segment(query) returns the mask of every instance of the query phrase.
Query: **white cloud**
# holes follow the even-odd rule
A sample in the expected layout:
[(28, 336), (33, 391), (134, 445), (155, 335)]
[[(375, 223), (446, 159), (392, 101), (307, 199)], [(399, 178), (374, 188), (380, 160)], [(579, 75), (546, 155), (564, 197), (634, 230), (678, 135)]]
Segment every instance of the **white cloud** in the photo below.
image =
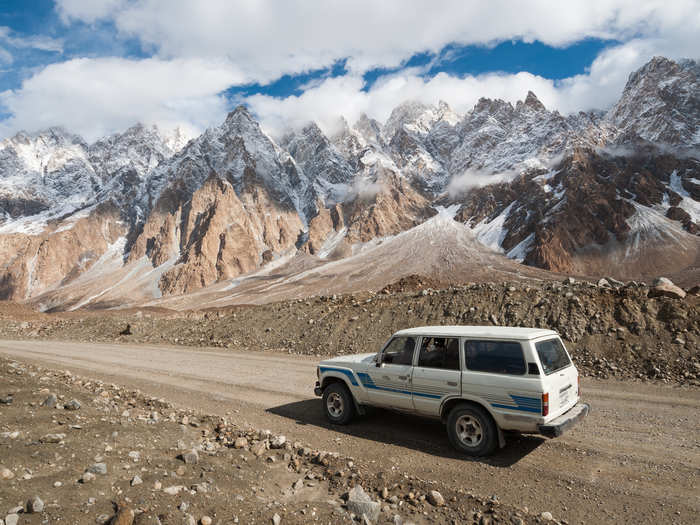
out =
[(109, 18), (123, 34), (140, 39), (146, 46), (155, 48), (161, 58), (226, 56), (257, 81), (264, 82), (286, 74), (327, 67), (337, 60), (347, 58), (352, 73), (360, 73), (378, 66), (394, 67), (418, 52), (437, 52), (449, 43), (488, 45), (512, 39), (537, 40), (549, 45), (562, 46), (589, 37), (629, 40), (635, 35), (659, 36), (684, 31), (697, 45), (699, 3), (695, 0), (571, 0), (564, 2), (539, 0), (517, 3), (507, 0), (441, 0), (412, 0), (409, 4), (404, 0), (356, 0), (352, 2), (293, 0), (209, 0), (205, 2), (193, 2), (189, 0), (142, 0), (135, 2), (116, 0), (58, 0), (59, 11), (67, 18), (92, 22), (99, 18)]
[(420, 72), (408, 69), (382, 77), (367, 91), (363, 91), (362, 76), (352, 74), (328, 79), (312, 87), (299, 96), (291, 96), (283, 99), (262, 95), (251, 96), (246, 101), (265, 126), (274, 134), (280, 134), (287, 127), (294, 127), (314, 119), (326, 133), (332, 133), (338, 125), (337, 116), (342, 115), (352, 124), (363, 113), (384, 123), (394, 107), (404, 100), (414, 100), (435, 105), (442, 99), (459, 113), (465, 113), (482, 97), (501, 99), (513, 103), (524, 99), (528, 91), (533, 91), (548, 109), (567, 114), (582, 110), (598, 109), (607, 110), (619, 99), (629, 75), (655, 55), (662, 55), (674, 58), (693, 55), (690, 49), (679, 51), (683, 46), (656, 40), (635, 39), (604, 51), (594, 61), (586, 73), (556, 82), (527, 72), (513, 74), (493, 73), (460, 77), (442, 73), (426, 79)]
[[(524, 4), (509, 1), (427, 0), (357, 0), (353, 2), (293, 0), (209, 0), (203, 3), (184, 0), (56, 0), (56, 10), (65, 23), (111, 21), (117, 29), (119, 38), (136, 38), (153, 57), (145, 60), (112, 58), (78, 59), (48, 66), (25, 81), (20, 88), (0, 94), (0, 104), (13, 116), (0, 124), (0, 133), (60, 124), (91, 137), (125, 128), (138, 120), (167, 124), (178, 121), (199, 129), (222, 120), (228, 107), (220, 92), (231, 86), (253, 82), (266, 83), (282, 76), (327, 67), (339, 60), (347, 60), (348, 74), (342, 77), (320, 79), (307, 83), (301, 96), (279, 99), (258, 95), (246, 100), (272, 131), (313, 119), (327, 132), (343, 114), (352, 122), (363, 112), (384, 122), (392, 108), (408, 98), (432, 104), (444, 99), (459, 112), (467, 111), (481, 96), (517, 101), (532, 89), (547, 107), (566, 113), (582, 109), (609, 107), (618, 97), (630, 72), (656, 54), (677, 58), (696, 55), (700, 45), (700, 2), (696, 0), (574, 0), (563, 2), (532, 0)], [(602, 52), (586, 73), (558, 82), (526, 72), (459, 77), (442, 73), (426, 79), (419, 70), (405, 70), (380, 78), (369, 91), (363, 91), (362, 73), (377, 66), (398, 67), (417, 52), (438, 52), (448, 44), (492, 45), (509, 39), (536, 40), (559, 47), (590, 37), (619, 39), (622, 44)], [(0, 62), (13, 58), (0, 52)]]
[(125, 7), (127, 2), (124, 0), (56, 0), (56, 8), (62, 19), (66, 22), (73, 20), (79, 20), (91, 24), (100, 19), (103, 19), (113, 14), (119, 9)]
[(463, 194), (470, 189), (499, 183), (509, 181), (516, 177), (520, 173), (517, 171), (510, 171), (498, 173), (492, 173), (487, 171), (471, 170), (466, 170), (463, 174), (454, 176), (450, 180), (447, 189), (449, 196), (453, 198)]
[(164, 61), (159, 59), (131, 60), (116, 58), (78, 59), (51, 65), (24, 82), (19, 90), (0, 92), (0, 106), (13, 115), (3, 125), (8, 133), (21, 129), (34, 130), (60, 124), (90, 140), (130, 126), (139, 121), (147, 124), (156, 123), (168, 128), (181, 123), (198, 130), (217, 122), (226, 111), (226, 102), (219, 92), (234, 84), (241, 82), (242, 77), (231, 65), (222, 61), (205, 61), (196, 59)]
[(14, 59), (12, 54), (4, 48), (0, 47), (0, 65), (8, 65), (12, 63)]
[(4, 41), (7, 45), (16, 48), (25, 48), (41, 50), (45, 51), (62, 52), (63, 48), (63, 44), (61, 40), (39, 35), (25, 36), (17, 33), (7, 26), (0, 26), (0, 41)]

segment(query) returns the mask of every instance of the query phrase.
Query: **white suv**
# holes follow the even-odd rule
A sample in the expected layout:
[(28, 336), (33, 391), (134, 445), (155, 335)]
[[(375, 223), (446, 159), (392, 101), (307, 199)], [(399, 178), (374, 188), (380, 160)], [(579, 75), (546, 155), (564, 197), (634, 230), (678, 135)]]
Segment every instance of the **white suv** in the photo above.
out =
[(587, 415), (590, 406), (579, 402), (580, 390), (578, 373), (557, 333), (546, 329), (478, 326), (432, 326), (398, 331), (390, 338), (379, 353), (342, 356), (323, 361), (318, 366), (315, 394), (322, 397), (325, 414), (333, 424), (347, 424), (356, 413), (364, 413), (363, 406), (377, 406), (441, 419), (446, 422), (449, 439), (455, 448), (470, 455), (481, 456), (492, 453), (497, 445), (504, 446), (503, 430), (540, 434), (554, 438)]

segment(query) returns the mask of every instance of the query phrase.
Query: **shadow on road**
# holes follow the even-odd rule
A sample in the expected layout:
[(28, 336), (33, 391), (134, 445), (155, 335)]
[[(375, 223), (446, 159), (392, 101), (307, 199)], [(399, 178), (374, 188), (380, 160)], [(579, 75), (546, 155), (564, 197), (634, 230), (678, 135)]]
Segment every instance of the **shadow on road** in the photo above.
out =
[(546, 440), (537, 436), (506, 434), (506, 446), (487, 458), (471, 458), (459, 454), (450, 446), (444, 426), (438, 421), (370, 407), (365, 416), (359, 416), (350, 424), (345, 426), (331, 425), (325, 418), (322, 412), (320, 399), (310, 399), (268, 408), (267, 412), (294, 420), (300, 425), (308, 425), (332, 430), (343, 434), (407, 448), (442, 457), (484, 462), (497, 467), (509, 467), (516, 463), (540, 446)]

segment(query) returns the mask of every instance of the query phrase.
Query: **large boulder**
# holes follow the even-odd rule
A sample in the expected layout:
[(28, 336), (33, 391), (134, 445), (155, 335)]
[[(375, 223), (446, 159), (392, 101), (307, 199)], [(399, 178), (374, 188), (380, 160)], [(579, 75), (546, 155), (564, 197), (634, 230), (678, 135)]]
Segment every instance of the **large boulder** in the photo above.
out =
[(679, 299), (685, 298), (686, 292), (682, 289), (674, 284), (671, 280), (664, 277), (660, 277), (655, 280), (648, 294), (649, 297), (660, 297), (681, 298)]

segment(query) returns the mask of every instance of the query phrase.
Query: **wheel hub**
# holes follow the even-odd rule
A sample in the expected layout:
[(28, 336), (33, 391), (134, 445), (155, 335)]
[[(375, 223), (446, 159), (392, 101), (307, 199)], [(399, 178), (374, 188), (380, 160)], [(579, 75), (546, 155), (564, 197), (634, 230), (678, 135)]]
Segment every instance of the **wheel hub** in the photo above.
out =
[(327, 409), (330, 415), (334, 417), (339, 417), (343, 414), (344, 406), (343, 400), (341, 396), (337, 392), (332, 392), (327, 399)]
[(469, 447), (477, 447), (483, 439), (483, 431), (480, 422), (474, 417), (470, 415), (462, 415), (456, 422), (456, 432), (459, 439), (464, 446)]

